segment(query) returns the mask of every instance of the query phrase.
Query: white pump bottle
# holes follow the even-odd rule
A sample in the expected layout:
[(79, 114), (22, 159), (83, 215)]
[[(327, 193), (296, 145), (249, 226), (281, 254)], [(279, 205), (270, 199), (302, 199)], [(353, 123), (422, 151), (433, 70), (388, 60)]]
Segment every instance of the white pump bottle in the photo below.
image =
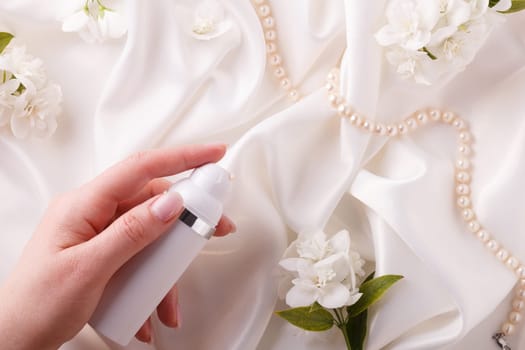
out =
[(100, 302), (89, 323), (98, 333), (121, 345), (127, 345), (144, 322), (151, 314), (201, 250), (212, 235), (223, 211), (223, 202), (231, 188), (231, 175), (219, 165), (210, 163), (194, 170), (190, 177), (174, 183), (168, 191), (176, 191), (183, 197), (185, 209), (171, 230), (126, 263), (111, 279), (104, 292)]

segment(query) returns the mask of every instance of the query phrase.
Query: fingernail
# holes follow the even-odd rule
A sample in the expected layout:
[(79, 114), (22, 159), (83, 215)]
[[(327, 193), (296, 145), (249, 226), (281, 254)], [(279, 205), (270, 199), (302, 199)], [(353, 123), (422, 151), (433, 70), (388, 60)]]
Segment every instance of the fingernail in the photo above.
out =
[(180, 310), (180, 304), (177, 303), (176, 318), (177, 316), (176, 324), (176, 328), (180, 328), (182, 326), (182, 322)]
[(231, 231), (231, 233), (235, 233), (237, 231), (237, 227), (233, 221), (230, 221), (231, 225), (230, 233)]
[(166, 222), (170, 220), (179, 212), (180, 212), (183, 206), (183, 200), (179, 193), (172, 191), (167, 191), (159, 197), (151, 204), (150, 209), (151, 213), (161, 221)]

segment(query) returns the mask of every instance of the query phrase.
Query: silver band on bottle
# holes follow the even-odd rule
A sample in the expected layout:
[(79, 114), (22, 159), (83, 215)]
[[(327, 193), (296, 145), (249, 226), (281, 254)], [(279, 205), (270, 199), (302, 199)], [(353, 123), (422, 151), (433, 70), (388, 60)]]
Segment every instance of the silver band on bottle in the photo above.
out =
[(215, 227), (211, 226), (191, 212), (191, 211), (185, 208), (178, 219), (189, 227), (196, 233), (201, 236), (207, 239), (211, 238), (215, 231)]

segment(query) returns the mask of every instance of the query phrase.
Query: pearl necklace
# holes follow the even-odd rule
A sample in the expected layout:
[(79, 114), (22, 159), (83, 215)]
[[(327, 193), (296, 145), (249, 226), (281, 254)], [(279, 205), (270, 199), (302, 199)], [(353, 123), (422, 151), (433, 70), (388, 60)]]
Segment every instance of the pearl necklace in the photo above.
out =
[(522, 312), (525, 308), (525, 266), (488, 232), (479, 221), (472, 206), (470, 182), (472, 178), (470, 158), (472, 154), (471, 147), (473, 142), (473, 138), (466, 121), (449, 111), (444, 111), (437, 109), (426, 109), (418, 111), (398, 123), (386, 124), (372, 121), (354, 110), (339, 93), (339, 69), (334, 69), (328, 75), (325, 87), (328, 93), (328, 101), (341, 117), (347, 118), (352, 125), (366, 132), (377, 135), (394, 138), (410, 133), (425, 125), (432, 123), (440, 123), (452, 126), (459, 133), (457, 150), (459, 155), (455, 163), (455, 184), (456, 202), (461, 217), (467, 225), (468, 229), (492, 254), (518, 277), (516, 293), (512, 303), (512, 308), (507, 318), (493, 338), (500, 347), (505, 350), (511, 350), (504, 337), (514, 333), (516, 326), (522, 319)]
[(267, 61), (273, 69), (273, 75), (278, 81), (280, 86), (292, 101), (296, 102), (302, 98), (301, 94), (291, 81), (286, 70), (283, 65), (283, 59), (278, 48), (277, 37), (277, 32), (275, 28), (276, 24), (275, 20), (271, 15), (271, 8), (269, 4), (266, 0), (253, 0), (253, 2), (264, 32), (264, 36), (266, 47)]
[[(457, 207), (470, 232), (493, 254), (508, 268), (516, 274), (518, 278), (515, 297), (512, 302), (512, 307), (505, 322), (501, 326), (499, 331), (492, 337), (502, 350), (511, 350), (504, 337), (513, 334), (522, 317), (522, 312), (525, 308), (525, 266), (493, 237), (480, 223), (472, 206), (470, 183), (472, 178), (470, 157), (472, 153), (471, 149), (473, 138), (466, 121), (449, 111), (442, 111), (438, 109), (420, 110), (402, 121), (391, 124), (385, 124), (373, 121), (356, 112), (342, 97), (338, 92), (339, 82), (339, 69), (334, 69), (327, 76), (326, 88), (330, 105), (334, 108), (341, 117), (349, 118), (350, 123), (364, 131), (377, 135), (394, 138), (410, 133), (427, 124), (434, 123), (442, 123), (453, 126), (459, 132), (458, 143), (458, 150), (459, 156), (455, 164), (455, 190)], [(252, 0), (263, 29), (268, 63), (273, 67), (273, 75), (279, 82), (280, 86), (294, 102), (300, 100), (302, 96), (292, 82), (283, 65), (283, 60), (277, 45), (277, 35), (275, 19), (271, 15), (271, 8), (267, 0)]]

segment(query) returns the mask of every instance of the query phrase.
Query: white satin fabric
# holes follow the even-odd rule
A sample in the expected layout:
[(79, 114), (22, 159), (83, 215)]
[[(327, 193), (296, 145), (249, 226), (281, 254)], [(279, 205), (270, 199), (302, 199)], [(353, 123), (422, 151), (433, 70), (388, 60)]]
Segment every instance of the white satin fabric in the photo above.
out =
[[(525, 196), (523, 151), (525, 147), (525, 38), (522, 13), (508, 17), (508, 21), (497, 29), (469, 68), (445, 86), (423, 87), (400, 80), (383, 60), (382, 53), (372, 36), (382, 22), (385, 1), (338, 0), (272, 1), (282, 51), (289, 74), (306, 96), (292, 105), (277, 88), (266, 63), (262, 30), (252, 5), (246, 0), (223, 0), (227, 17), (233, 24), (228, 32), (209, 41), (199, 41), (190, 36), (190, 17), (198, 3), (188, 0), (129, 0), (129, 35), (122, 40), (98, 46), (83, 44), (75, 35), (62, 33), (56, 19), (59, 2), (23, 1), (0, 3), (0, 21), (26, 43), (30, 52), (44, 59), (50, 77), (63, 86), (65, 110), (54, 138), (46, 141), (20, 141), (3, 134), (0, 144), (3, 165), (0, 170), (0, 216), (4, 233), (0, 237), (0, 279), (7, 275), (53, 194), (76, 186), (135, 150), (189, 143), (226, 142), (231, 145), (223, 164), (236, 174), (234, 190), (226, 211), (237, 223), (238, 232), (225, 238), (212, 239), (179, 283), (183, 327), (174, 331), (154, 322), (156, 349), (345, 349), (338, 333), (313, 334), (302, 332), (273, 316), (273, 311), (286, 307), (276, 298), (277, 261), (297, 232), (324, 228), (329, 232), (348, 227), (358, 249), (369, 262), (375, 262), (377, 274), (393, 273), (405, 276), (371, 312), (367, 349), (491, 349), (495, 346), (490, 338), (508, 312), (514, 277), (467, 232), (455, 208), (453, 196), (453, 163), (456, 152), (456, 133), (443, 126), (430, 126), (404, 138), (390, 141), (365, 135), (334, 114), (322, 88), (328, 70), (341, 62), (343, 94), (361, 111), (385, 121), (395, 120), (428, 105), (450, 108), (469, 121), (476, 138), (473, 198), (482, 223), (521, 260), (525, 260), (521, 201)], [(87, 328), (62, 349), (99, 349), (107, 347)], [(520, 331), (511, 341), (517, 349), (525, 343)], [(153, 348), (134, 341), (126, 349)]]

